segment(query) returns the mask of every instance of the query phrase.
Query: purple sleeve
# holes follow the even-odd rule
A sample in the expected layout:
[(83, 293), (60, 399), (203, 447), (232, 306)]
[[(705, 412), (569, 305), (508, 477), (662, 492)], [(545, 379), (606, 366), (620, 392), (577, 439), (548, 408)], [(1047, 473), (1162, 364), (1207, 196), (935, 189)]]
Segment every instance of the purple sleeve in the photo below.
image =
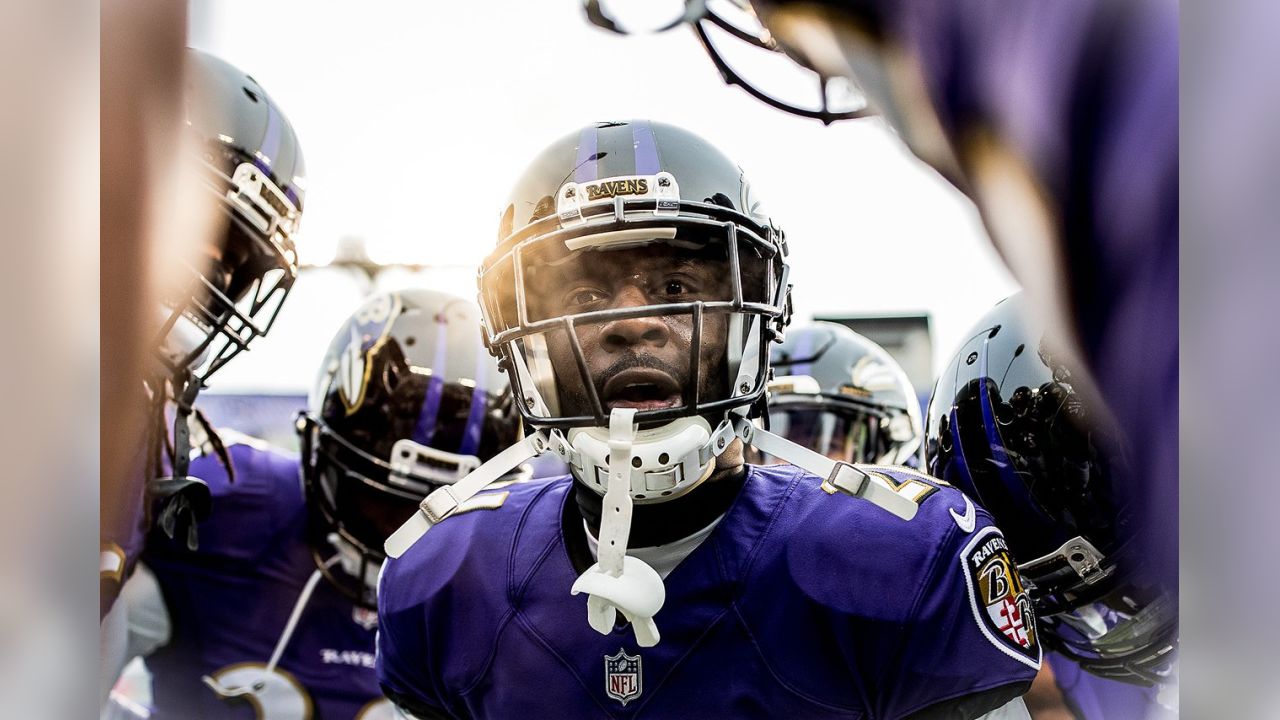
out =
[(1040, 666), (1041, 650), (1029, 599), (1001, 534), (981, 513), (971, 533), (954, 526), (946, 535), (927, 578), (912, 603), (908, 622), (896, 655), (882, 660), (885, 667), (882, 691), (877, 694), (877, 717), (907, 717), (926, 709), (963, 708), (958, 716), (975, 717), (1001, 706), (1026, 691)]
[(383, 691), (397, 706), (420, 717), (450, 717), (439, 695), (439, 687), (428, 678), (432, 673), (426, 641), (426, 631), (423, 611), (420, 605), (411, 601), (414, 584), (411, 577), (400, 577), (399, 569), (404, 565), (404, 561), (388, 560), (383, 568), (379, 583), (379, 630), (377, 634), (375, 667), (378, 681)]

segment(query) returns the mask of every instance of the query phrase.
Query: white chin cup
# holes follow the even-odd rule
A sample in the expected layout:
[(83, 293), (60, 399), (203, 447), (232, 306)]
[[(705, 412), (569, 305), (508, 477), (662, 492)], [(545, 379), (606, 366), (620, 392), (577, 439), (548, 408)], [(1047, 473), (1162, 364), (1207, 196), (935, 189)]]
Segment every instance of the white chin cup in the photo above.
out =
[[(192, 352), (205, 342), (207, 336), (206, 332), (184, 314), (180, 314), (162, 340), (159, 350), (164, 357), (176, 364), (180, 363)], [(193, 368), (200, 366), (208, 356), (208, 346), (201, 354), (187, 365)], [(160, 309), (161, 322), (167, 322), (174, 310), (162, 305)]]
[[(330, 533), (327, 537), (328, 542), (338, 551), (338, 562), (344, 572), (354, 578), (361, 579), (364, 585), (376, 595), (381, 564), (369, 563), (363, 563), (363, 555), (353, 546), (344, 540), (336, 533)], [(363, 564), (365, 572), (363, 578), (361, 578), (361, 568)]]
[[(732, 426), (725, 420), (713, 435), (710, 424), (701, 416), (679, 418), (656, 428), (635, 431), (630, 450), (630, 460), (627, 466), (629, 497), (639, 504), (669, 500), (684, 494), (708, 477), (714, 465), (715, 458), (732, 440)], [(573, 428), (568, 432), (569, 460), (577, 479), (603, 496), (610, 487), (610, 430), (602, 427)], [(713, 437), (724, 444), (713, 449)]]

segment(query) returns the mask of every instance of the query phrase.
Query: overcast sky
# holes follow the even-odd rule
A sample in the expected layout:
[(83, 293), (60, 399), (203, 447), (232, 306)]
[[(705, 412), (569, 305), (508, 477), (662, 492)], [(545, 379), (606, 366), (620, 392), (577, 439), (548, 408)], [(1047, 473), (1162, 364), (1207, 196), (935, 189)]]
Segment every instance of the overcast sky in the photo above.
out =
[[(788, 232), (797, 320), (832, 314), (928, 313), (932, 318), (935, 372), (980, 313), (1016, 288), (985, 236), (973, 206), (907, 153), (897, 139), (874, 119), (826, 126), (776, 111), (723, 83), (688, 28), (653, 36), (620, 38), (589, 26), (577, 0), (492, 0), (488, 2), (333, 2), (318, 0), (193, 0), (190, 44), (218, 55), (253, 75), (284, 109), (300, 137), (308, 167), (308, 190), (300, 250), (304, 262), (326, 263), (342, 236), (363, 236), (373, 259), (433, 265), (427, 279), (439, 288), (474, 297), (474, 267), (495, 243), (497, 219), (513, 179), (545, 144), (591, 121), (643, 117), (679, 124), (709, 139), (742, 166), (770, 212)], [(330, 336), (362, 296), (358, 284), (333, 272), (305, 273), (271, 334), (214, 378), (214, 391), (305, 391)], [(394, 273), (382, 284), (390, 286), (415, 280)]]

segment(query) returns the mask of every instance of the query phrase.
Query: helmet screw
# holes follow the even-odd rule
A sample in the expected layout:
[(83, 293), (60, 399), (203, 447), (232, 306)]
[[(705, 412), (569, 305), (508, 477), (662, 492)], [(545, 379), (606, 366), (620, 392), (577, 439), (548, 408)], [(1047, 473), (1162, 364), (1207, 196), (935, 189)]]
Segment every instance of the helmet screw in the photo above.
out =
[(569, 198), (575, 197), (576, 193), (575, 188), (570, 187), (565, 190), (564, 197)]
[(717, 440), (717, 447), (718, 449), (722, 449), (724, 448), (726, 443), (724, 438), (722, 437)]
[(750, 391), (750, 385), (746, 383), (740, 384), (739, 391), (744, 394)]
[(658, 179), (658, 185), (661, 187), (670, 187), (670, 178), (663, 177)]
[(525, 404), (527, 408), (531, 410), (534, 408), (535, 402), (534, 398), (530, 396), (525, 398)]

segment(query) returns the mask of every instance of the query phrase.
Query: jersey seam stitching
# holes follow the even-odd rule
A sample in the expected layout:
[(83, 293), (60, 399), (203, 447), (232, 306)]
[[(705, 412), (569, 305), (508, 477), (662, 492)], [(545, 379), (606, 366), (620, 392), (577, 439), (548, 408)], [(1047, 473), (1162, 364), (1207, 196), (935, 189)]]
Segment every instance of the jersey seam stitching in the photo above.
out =
[(653, 688), (651, 693), (636, 707), (636, 715), (640, 714), (675, 672), (693, 652), (699, 648), (710, 634), (723, 620), (724, 616), (730, 612), (733, 604), (732, 601), (729, 606), (721, 610), (684, 653), (669, 667), (667, 671)]
[(865, 707), (861, 708), (855, 705), (849, 706), (834, 703), (812, 696), (789, 683), (776, 672), (770, 663), (751, 630), (748, 622), (741, 612), (737, 602), (731, 602), (731, 608), (741, 624), (748, 639), (765, 668), (777, 683), (787, 691), (807, 701), (829, 709), (847, 712), (851, 711), (860, 712), (865, 711)]
[(576, 669), (565, 659), (522, 613), (516, 611), (512, 613), (514, 620), (532, 636), (536, 642), (560, 662), (561, 666), (576, 680), (586, 693), (607, 717), (613, 718), (618, 717), (604, 706), (590, 689), (584, 678), (580, 676)]

